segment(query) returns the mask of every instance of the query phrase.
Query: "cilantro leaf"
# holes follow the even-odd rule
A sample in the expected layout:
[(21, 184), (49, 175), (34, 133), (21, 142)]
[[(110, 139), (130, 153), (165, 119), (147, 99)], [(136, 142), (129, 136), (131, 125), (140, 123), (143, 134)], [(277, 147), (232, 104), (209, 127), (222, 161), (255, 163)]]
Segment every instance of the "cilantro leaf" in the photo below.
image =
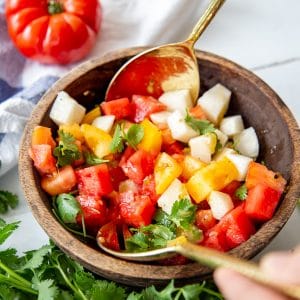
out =
[(19, 202), (18, 197), (17, 195), (12, 193), (8, 191), (4, 191), (0, 190), (0, 213), (2, 213), (2, 214), (7, 212), (9, 207), (13, 209), (17, 206)]
[(114, 133), (110, 146), (110, 151), (111, 149), (112, 153), (116, 153), (116, 152), (120, 153), (124, 150), (125, 144), (126, 143), (133, 148), (136, 149), (136, 146), (140, 143), (144, 136), (144, 131), (143, 127), (139, 124), (133, 124), (128, 130), (126, 134), (122, 128), (122, 124), (117, 124)]
[(214, 124), (206, 120), (203, 120), (197, 119), (191, 116), (187, 110), (186, 114), (185, 121), (190, 127), (196, 131), (201, 135), (208, 133), (214, 132), (215, 130)]
[(69, 133), (62, 131), (64, 130), (60, 130), (58, 131), (59, 139), (59, 143), (57, 147), (55, 148), (53, 153), (56, 158), (57, 156), (57, 164), (62, 167), (68, 165), (72, 164), (73, 162), (81, 157), (81, 154), (78, 147), (75, 142), (76, 142), (74, 136)]
[(52, 247), (48, 245), (44, 246), (43, 246), (37, 250), (32, 253), (33, 252), (29, 252), (30, 259), (23, 265), (21, 269), (23, 270), (28, 269), (35, 269), (41, 266), (43, 262), (45, 256), (48, 254)]
[(79, 203), (75, 198), (73, 195), (64, 193), (57, 196), (56, 201), (59, 216), (64, 223), (76, 223), (76, 218), (81, 211), (81, 207)]
[(127, 133), (125, 136), (125, 140), (127, 141), (128, 145), (135, 149), (136, 149), (136, 146), (140, 143), (144, 136), (144, 130), (142, 126), (138, 124), (134, 124), (129, 128)]
[(7, 238), (19, 227), (19, 222), (20, 221), (7, 224), (6, 223), (3, 219), (0, 219), (0, 245), (4, 243)]
[(242, 185), (238, 188), (237, 188), (235, 192), (235, 196), (239, 198), (241, 200), (246, 200), (248, 193), (248, 192), (247, 188), (245, 184)]
[(121, 126), (120, 124), (117, 124), (115, 129), (113, 137), (110, 145), (110, 149), (112, 153), (117, 153), (115, 152), (121, 153), (124, 149), (124, 142), (122, 133)]
[(58, 288), (54, 285), (54, 281), (50, 279), (45, 279), (47, 280), (40, 281), (37, 287), (38, 287), (38, 300), (54, 300), (58, 293)]
[(98, 157), (91, 152), (87, 151), (83, 152), (83, 153), (85, 160), (86, 164), (92, 166), (92, 165), (96, 165), (104, 163), (109, 162), (109, 160), (102, 159)]
[(92, 286), (91, 293), (91, 294), (89, 298), (91, 300), (99, 300), (97, 299), (106, 300), (125, 300), (126, 296), (125, 289), (121, 287), (116, 285), (114, 282), (110, 282), (103, 280), (99, 280), (95, 282), (96, 283)]

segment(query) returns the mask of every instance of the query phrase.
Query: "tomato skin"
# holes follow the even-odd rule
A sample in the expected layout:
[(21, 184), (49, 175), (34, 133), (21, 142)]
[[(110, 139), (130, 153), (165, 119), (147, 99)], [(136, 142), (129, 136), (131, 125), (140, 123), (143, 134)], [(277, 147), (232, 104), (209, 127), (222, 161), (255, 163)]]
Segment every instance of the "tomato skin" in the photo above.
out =
[(159, 195), (157, 195), (155, 188), (155, 182), (154, 175), (152, 174), (148, 176), (143, 180), (143, 184), (141, 190), (141, 194), (149, 196), (150, 200), (151, 198), (152, 203), (156, 204), (159, 197)]
[(60, 1), (62, 8), (62, 12), (51, 14), (48, 11), (48, 1), (44, 0), (32, 0), (28, 1), (18, 0), (6, 0), (6, 17), (9, 33), (13, 41), (22, 54), (43, 63), (53, 63), (66, 64), (80, 59), (87, 55), (94, 43), (99, 30), (102, 17), (102, 12), (100, 3), (96, 0), (85, 1), (83, 0), (68, 0)]
[(142, 184), (145, 177), (153, 172), (154, 166), (154, 160), (152, 155), (143, 150), (139, 150), (135, 152), (124, 162), (125, 159), (120, 161), (120, 165), (123, 170), (123, 171), (128, 178), (132, 179), (135, 183), (140, 184)]
[(213, 227), (213, 226), (217, 224), (217, 220), (213, 217), (211, 209), (199, 209), (196, 213), (196, 219), (195, 223), (198, 228), (204, 231), (206, 231)]
[(120, 212), (122, 218), (126, 224), (136, 227), (144, 226), (150, 224), (153, 216), (155, 212), (155, 206), (148, 195), (140, 195), (136, 194), (131, 191), (127, 191), (119, 194)]
[(116, 99), (109, 102), (101, 102), (100, 106), (102, 110), (105, 115), (114, 115), (116, 119), (120, 119), (129, 118), (132, 114), (132, 106), (128, 98), (118, 98), (120, 99)]
[(103, 245), (110, 249), (118, 251), (120, 250), (119, 239), (118, 241), (117, 223), (113, 221), (107, 223), (100, 228), (97, 235), (97, 239), (101, 239), (101, 243), (103, 243)]
[(56, 160), (54, 156), (52, 154), (52, 149), (51, 145), (47, 144), (37, 144), (32, 146), (29, 150), (29, 155), (33, 161), (34, 165), (41, 175), (50, 174), (56, 172)]
[(285, 188), (286, 182), (286, 180), (280, 175), (270, 170), (265, 166), (261, 164), (255, 162), (251, 162), (249, 165), (248, 171), (246, 177), (246, 186), (248, 190), (262, 183), (280, 192), (283, 192)]
[(55, 173), (50, 176), (46, 176), (42, 177), (41, 182), (41, 186), (46, 192), (52, 196), (58, 195), (59, 194), (66, 193), (70, 192), (77, 182), (74, 170), (71, 165), (68, 165), (60, 169)]
[(162, 103), (160, 102), (156, 99), (150, 96), (134, 95), (132, 97), (132, 106), (134, 113), (134, 114), (133, 118), (134, 122), (138, 123), (142, 121), (150, 116), (150, 114), (161, 111), (166, 110), (166, 106)]
[(93, 166), (77, 170), (76, 172), (76, 176), (78, 183), (78, 187), (80, 195), (89, 195), (93, 196), (98, 197), (111, 193), (113, 190), (112, 182), (111, 182), (109, 170), (107, 164), (101, 164), (99, 165)]
[(202, 245), (206, 247), (221, 251), (221, 252), (225, 252), (229, 250), (229, 246), (227, 245), (226, 236), (225, 232), (220, 224), (221, 223), (218, 223), (210, 229), (204, 233), (204, 238), (200, 245)]
[(259, 184), (249, 190), (247, 198), (245, 202), (245, 211), (249, 217), (257, 221), (266, 221), (271, 219), (279, 202), (282, 193), (263, 184)]

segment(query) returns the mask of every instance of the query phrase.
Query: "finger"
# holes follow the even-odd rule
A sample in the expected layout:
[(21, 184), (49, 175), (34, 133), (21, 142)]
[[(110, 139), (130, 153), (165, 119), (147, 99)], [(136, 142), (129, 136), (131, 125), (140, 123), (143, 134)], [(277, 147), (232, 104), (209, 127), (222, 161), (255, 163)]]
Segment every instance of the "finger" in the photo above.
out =
[(271, 300), (287, 300), (287, 298), (278, 294), (274, 291), (258, 284), (254, 282), (231, 270), (227, 269), (219, 268), (214, 273), (214, 279), (225, 299), (230, 300), (241, 300), (239, 299), (248, 300), (258, 299)]
[(300, 284), (300, 251), (296, 251), (292, 253), (290, 252), (285, 252), (271, 253), (267, 255), (261, 260), (260, 264), (262, 271), (272, 278), (274, 280), (289, 283), (296, 284)]

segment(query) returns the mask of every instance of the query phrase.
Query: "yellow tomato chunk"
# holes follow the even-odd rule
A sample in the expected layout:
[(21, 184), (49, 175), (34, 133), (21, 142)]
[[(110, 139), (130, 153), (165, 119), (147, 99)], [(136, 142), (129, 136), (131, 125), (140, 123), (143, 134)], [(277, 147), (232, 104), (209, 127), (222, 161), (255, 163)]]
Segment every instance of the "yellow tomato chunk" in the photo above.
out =
[(205, 167), (207, 164), (201, 161), (201, 160), (190, 155), (186, 155), (183, 160), (182, 163), (182, 169), (183, 167), (182, 174), (181, 174), (183, 178), (187, 180), (197, 171)]
[(61, 130), (72, 135), (75, 139), (80, 141), (83, 142), (85, 140), (82, 132), (80, 128), (79, 124), (75, 123), (68, 125), (70, 124), (61, 125), (59, 126), (59, 130)]
[(226, 157), (218, 161), (213, 162), (207, 166), (195, 172), (195, 173), (189, 180), (186, 185), (188, 191), (190, 195), (194, 200), (197, 204), (207, 198), (211, 191), (215, 190), (218, 191), (222, 189), (227, 185), (234, 180), (237, 180), (238, 176), (238, 172), (236, 168), (232, 162)]
[(84, 136), (86, 143), (88, 146), (94, 153), (97, 157), (101, 158), (111, 153), (110, 146), (112, 139), (112, 138), (109, 134), (102, 130), (94, 126), (88, 124), (84, 124), (82, 125), (81, 126), (81, 130)]
[(96, 107), (90, 111), (86, 113), (81, 123), (82, 124), (91, 124), (94, 120), (95, 118), (100, 116), (101, 114), (100, 106), (98, 106)]
[(157, 194), (160, 195), (165, 191), (175, 178), (179, 177), (182, 171), (182, 167), (181, 166), (174, 158), (167, 154), (168, 153), (162, 152), (158, 157), (155, 163), (154, 172), (156, 191)]
[(161, 132), (158, 127), (148, 120), (148, 119), (144, 119), (140, 124), (142, 127), (144, 131), (144, 136), (141, 142), (139, 143), (138, 148), (154, 154), (158, 154), (160, 151), (162, 143), (162, 136)]

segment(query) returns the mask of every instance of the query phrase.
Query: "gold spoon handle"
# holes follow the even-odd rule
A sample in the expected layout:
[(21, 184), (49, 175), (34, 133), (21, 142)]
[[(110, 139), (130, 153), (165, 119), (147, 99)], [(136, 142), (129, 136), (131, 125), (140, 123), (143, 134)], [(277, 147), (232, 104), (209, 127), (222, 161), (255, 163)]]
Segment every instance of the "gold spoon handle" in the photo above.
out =
[(202, 16), (193, 29), (187, 40), (187, 42), (191, 43), (192, 45), (193, 46), (203, 32), (209, 24), (217, 12), (221, 7), (225, 1), (226, 0), (212, 0), (210, 4)]
[(300, 286), (275, 282), (267, 277), (258, 267), (257, 265), (251, 262), (245, 261), (224, 253), (211, 249), (201, 246), (197, 245), (187, 242), (175, 246), (177, 252), (196, 261), (205, 266), (209, 267), (213, 269), (220, 267), (224, 267), (235, 271), (257, 282), (270, 287), (276, 290), (282, 294), (286, 295), (295, 299), (300, 299)]

